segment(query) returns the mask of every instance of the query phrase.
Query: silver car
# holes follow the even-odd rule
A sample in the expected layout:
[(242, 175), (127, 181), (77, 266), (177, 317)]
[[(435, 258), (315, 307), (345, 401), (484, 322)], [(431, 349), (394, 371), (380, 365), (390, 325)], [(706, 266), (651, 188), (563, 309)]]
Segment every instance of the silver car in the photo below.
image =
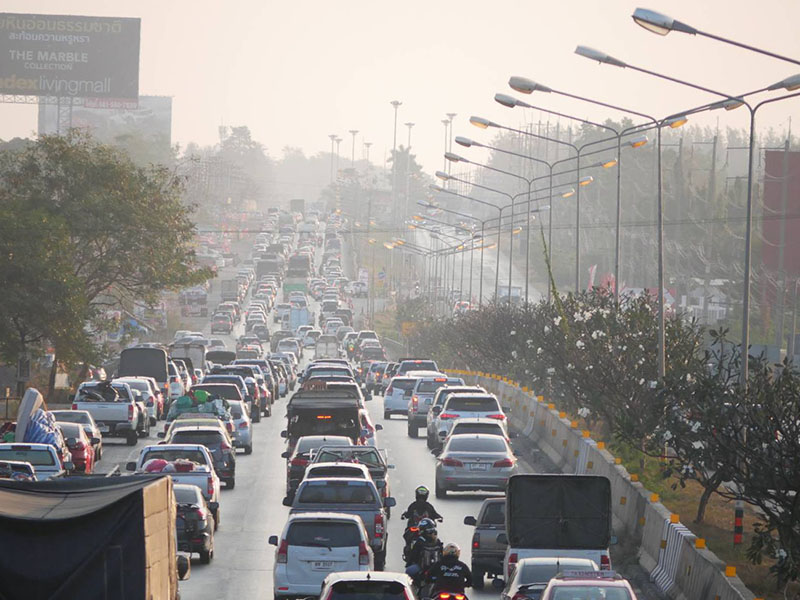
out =
[(253, 426), (245, 404), (240, 401), (230, 400), (229, 403), (231, 415), (233, 419), (233, 430), (232, 437), (235, 448), (244, 448), (245, 454), (251, 454), (253, 447)]
[(436, 449), (431, 452), (437, 457), (435, 476), (435, 492), (437, 498), (444, 498), (448, 491), (465, 490), (485, 490), (504, 491), (509, 478), (518, 472), (517, 460), (508, 442), (501, 436), (486, 434), (461, 434), (451, 436), (441, 450)]

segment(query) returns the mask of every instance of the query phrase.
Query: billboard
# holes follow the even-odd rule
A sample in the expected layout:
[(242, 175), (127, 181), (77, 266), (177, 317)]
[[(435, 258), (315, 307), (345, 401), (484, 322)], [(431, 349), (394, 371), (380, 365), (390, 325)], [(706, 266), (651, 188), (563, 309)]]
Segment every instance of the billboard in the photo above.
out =
[(140, 19), (77, 16), (0, 13), (0, 94), (121, 99), (136, 99), (138, 95), (140, 30)]
[[(138, 103), (131, 108), (122, 107), (116, 108), (107, 107), (106, 103), (94, 103), (82, 106), (72, 106), (71, 111), (71, 127), (86, 129), (99, 141), (110, 144), (125, 144), (126, 140), (133, 138), (147, 144), (168, 150), (171, 145), (171, 120), (172, 98), (161, 96), (140, 96)], [(39, 103), (38, 130), (39, 135), (58, 133), (58, 105)]]

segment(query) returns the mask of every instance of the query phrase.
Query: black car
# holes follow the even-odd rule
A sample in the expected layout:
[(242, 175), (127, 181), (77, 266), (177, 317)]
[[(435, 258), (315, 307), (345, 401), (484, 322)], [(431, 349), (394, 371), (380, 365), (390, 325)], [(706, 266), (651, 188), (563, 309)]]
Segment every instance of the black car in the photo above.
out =
[(193, 485), (174, 484), (174, 492), (177, 508), (177, 514), (176, 523), (178, 550), (190, 553), (198, 553), (202, 564), (208, 564), (213, 557), (214, 549), (214, 532), (216, 525), (212, 512), (209, 508), (199, 488)]
[(205, 445), (212, 457), (215, 470), (221, 481), (225, 483), (227, 489), (233, 489), (235, 485), (235, 473), (236, 467), (235, 450), (226, 437), (219, 429), (198, 426), (176, 429), (165, 442), (169, 444), (194, 444)]

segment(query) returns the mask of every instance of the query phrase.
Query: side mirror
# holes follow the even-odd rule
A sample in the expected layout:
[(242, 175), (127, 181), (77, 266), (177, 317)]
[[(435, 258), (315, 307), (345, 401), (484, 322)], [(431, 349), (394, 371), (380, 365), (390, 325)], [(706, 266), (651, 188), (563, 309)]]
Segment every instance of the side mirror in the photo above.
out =
[(465, 525), (472, 526), (477, 526), (477, 521), (475, 517), (473, 516), (465, 516), (463, 521)]
[(269, 545), (278, 546), (278, 536), (274, 535), (270, 535), (272, 536), (269, 536), (268, 541)]
[(393, 497), (386, 497), (384, 500), (384, 505), (386, 508), (390, 508), (396, 506), (396, 499)]
[(379, 479), (379, 480), (375, 482), (377, 488), (380, 489), (384, 489), (386, 486), (386, 481), (381, 479)]
[(219, 502), (208, 502), (207, 505), (210, 511), (214, 513), (218, 510), (219, 506)]
[(432, 450), (431, 449), (431, 454), (438, 457), (442, 452), (442, 448), (436, 448)]
[(93, 437), (90, 439), (90, 443), (93, 445), (99, 444), (101, 440), (101, 438), (97, 437)]
[(492, 586), (495, 590), (502, 591), (505, 586), (505, 582), (504, 580), (499, 578), (495, 578), (492, 582)]
[(379, 423), (375, 425), (375, 429), (376, 431), (380, 431), (384, 429), (383, 428), (382, 424)]
[(509, 438), (512, 439), (518, 438), (519, 436), (517, 432), (510, 432), (509, 434)]
[(186, 580), (190, 578), (191, 566), (190, 558), (185, 555), (179, 555), (176, 557), (176, 561), (178, 576), (180, 581)]
[(65, 439), (67, 446), (73, 446), (77, 443), (77, 439), (73, 437), (70, 437)]
[(438, 438), (444, 439), (447, 437), (448, 433), (447, 431), (439, 431), (438, 436), (440, 437)]
[(286, 430), (282, 430), (280, 434), (280, 437), (285, 439), (286, 438), (288, 437), (288, 433)]
[(292, 502), (291, 499), (287, 496), (288, 497), (284, 497), (282, 502), (283, 506), (291, 507), (292, 506)]
[(157, 432), (157, 438), (162, 439), (164, 439), (166, 436), (166, 432)]
[(74, 463), (70, 461), (68, 461), (64, 463), (64, 470), (67, 471), (73, 471), (75, 468)]
[(496, 543), (504, 545), (508, 545), (508, 537), (506, 533), (502, 532), (496, 535)]
[(393, 464), (388, 464), (387, 467), (389, 469), (394, 469), (397, 467)]
[(73, 403), (75, 399), (75, 394), (69, 394), (68, 397), (68, 402)]
[(436, 405), (431, 408), (433, 414), (438, 415), (442, 412), (442, 406), (440, 405)]
[(281, 453), (281, 457), (285, 459), (288, 459), (290, 455), (291, 454), (287, 451), (285, 451)]

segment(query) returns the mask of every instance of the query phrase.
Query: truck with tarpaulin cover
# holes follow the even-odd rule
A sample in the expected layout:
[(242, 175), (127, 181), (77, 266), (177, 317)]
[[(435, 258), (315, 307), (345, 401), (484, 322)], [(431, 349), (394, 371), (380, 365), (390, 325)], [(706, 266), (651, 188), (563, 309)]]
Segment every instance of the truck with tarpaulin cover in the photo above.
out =
[(508, 544), (504, 561), (504, 575), (509, 578), (516, 564), (523, 558), (540, 557), (585, 558), (592, 560), (603, 570), (611, 569), (609, 546), (612, 542), (611, 484), (608, 478), (602, 476), (555, 474), (522, 474), (509, 477), (506, 494), (506, 536)]
[(187, 578), (190, 566), (187, 557), (178, 555), (176, 544), (176, 507), (171, 479), (165, 475), (137, 475), (123, 478), (73, 478), (35, 482), (0, 480), (0, 547), (11, 550), (0, 555), (0, 578), (3, 598), (9, 600), (44, 600), (82, 598), (154, 598), (173, 600), (179, 599), (178, 580)]

